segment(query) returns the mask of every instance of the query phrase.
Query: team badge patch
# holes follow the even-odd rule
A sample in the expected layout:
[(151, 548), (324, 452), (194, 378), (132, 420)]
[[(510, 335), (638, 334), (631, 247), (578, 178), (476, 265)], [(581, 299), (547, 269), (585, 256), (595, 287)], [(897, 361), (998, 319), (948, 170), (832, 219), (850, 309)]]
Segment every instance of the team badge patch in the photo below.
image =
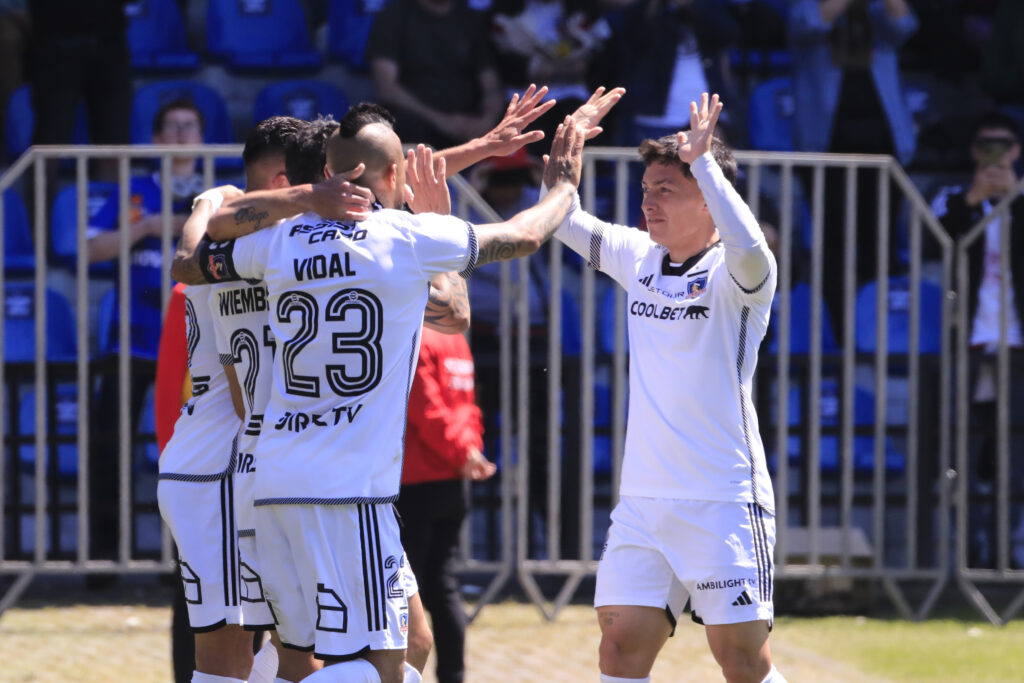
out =
[(226, 257), (222, 254), (210, 254), (208, 257), (208, 272), (217, 280), (222, 280), (226, 275)]
[(403, 609), (402, 613), (401, 613), (399, 618), (400, 632), (403, 633), (407, 633), (409, 621), (408, 612)]
[(703, 275), (687, 282), (686, 289), (686, 299), (692, 299), (697, 297), (706, 291), (708, 279), (706, 275)]

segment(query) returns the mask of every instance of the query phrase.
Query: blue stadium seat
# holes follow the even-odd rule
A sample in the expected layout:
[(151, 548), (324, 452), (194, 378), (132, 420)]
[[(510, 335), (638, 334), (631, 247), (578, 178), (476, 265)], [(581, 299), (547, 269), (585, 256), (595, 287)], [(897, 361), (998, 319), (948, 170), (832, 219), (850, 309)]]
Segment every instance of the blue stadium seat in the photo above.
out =
[(228, 67), (238, 69), (318, 69), (322, 64), (322, 58), (312, 47), (305, 12), (299, 0), (209, 0), (207, 17), (207, 44), (209, 53), (219, 59), (223, 59)]
[[(598, 342), (597, 347), (598, 353), (610, 354), (614, 352), (615, 338), (615, 317), (619, 315), (623, 320), (624, 330), (626, 322), (626, 309), (618, 309), (615, 305), (616, 292), (620, 287), (616, 284), (607, 288), (599, 303), (598, 317)], [(628, 333), (625, 337), (627, 354), (628, 352)], [(628, 295), (626, 299), (628, 306)]]
[(199, 68), (199, 55), (188, 49), (187, 35), (179, 6), (175, 0), (137, 0), (125, 6), (129, 21), (127, 36), (133, 69), (141, 71), (191, 71)]
[[(15, 159), (25, 152), (32, 143), (34, 128), (34, 115), (32, 107), (30, 86), (26, 85), (14, 91), (6, 104), (6, 119), (5, 144), (8, 158)], [(77, 145), (89, 143), (88, 126), (85, 105), (79, 102), (71, 143)]]
[(98, 307), (96, 327), (97, 341), (97, 356), (102, 357), (114, 352), (117, 340), (115, 337), (116, 331), (114, 330), (115, 308), (117, 300), (117, 293), (116, 288), (112, 288), (102, 296)]
[[(905, 276), (893, 276), (888, 279), (887, 344), (889, 353), (907, 353), (909, 349), (909, 325), (910, 297), (909, 278)], [(940, 352), (942, 342), (941, 333), (942, 295), (940, 287), (932, 282), (923, 279), (920, 284), (919, 353), (933, 354)], [(877, 283), (871, 282), (862, 287), (858, 293), (856, 303), (856, 346), (858, 351), (873, 353), (876, 349), (876, 323), (877, 319), (876, 302)]]
[(134, 454), (136, 467), (151, 472), (156, 472), (158, 468), (159, 449), (155, 441), (156, 428), (154, 390), (154, 385), (150, 385), (143, 397), (143, 407), (140, 414), (137, 432), (144, 437), (152, 435), (153, 439), (141, 439), (135, 446), (136, 451)]
[(365, 58), (366, 43), (373, 22), (376, 16), (391, 0), (330, 0), (328, 7), (327, 28), (327, 49), (329, 57), (340, 60), (356, 71), (365, 71), (368, 67)]
[[(76, 443), (55, 443), (51, 435), (72, 437), (77, 434), (78, 400), (76, 384), (70, 383), (60, 383), (55, 386), (55, 394), (49, 397), (53, 407), (53, 415), (56, 420), (55, 429), (50, 430), (49, 459), (56, 453), (58, 474), (63, 477), (75, 477), (78, 472), (78, 449)], [(19, 434), (24, 440), (18, 452), (25, 472), (34, 472), (36, 450), (33, 441), (35, 434), (35, 387), (29, 387), (22, 393), (19, 408)]]
[[(795, 354), (810, 354), (811, 318), (811, 293), (809, 284), (801, 282), (793, 285), (790, 291), (790, 353)], [(831, 317), (823, 299), (821, 305), (821, 348), (823, 353), (832, 353), (840, 350), (834, 336)], [(768, 350), (772, 353), (778, 353), (778, 329), (771, 329)], [(778, 293), (772, 304), (771, 323), (778, 321)]]
[(19, 194), (11, 188), (3, 192), (4, 244), (4, 259), (3, 266), (8, 277), (15, 276), (28, 276), (34, 272), (35, 261), (32, 235), (26, 208)]
[[(32, 362), (35, 358), (35, 287), (29, 283), (6, 283), (4, 294), (4, 323), (3, 336), (5, 344), (4, 362)], [(46, 358), (52, 361), (74, 361), (77, 357), (77, 352), (75, 316), (66, 298), (54, 290), (46, 289)]]
[(759, 150), (782, 151), (794, 151), (793, 130), (793, 122), (796, 104), (794, 98), (792, 80), (788, 77), (778, 77), (766, 81), (755, 87), (750, 96), (749, 123), (750, 128), (749, 133), (751, 148)]
[[(51, 213), (51, 245), (54, 258), (57, 263), (73, 270), (77, 267), (77, 185), (70, 185), (61, 189), (55, 197)], [(91, 220), (106, 203), (117, 191), (117, 184), (112, 182), (92, 181), (87, 185), (87, 220)], [(89, 270), (90, 277), (114, 277), (116, 268), (114, 261), (91, 264)]]
[(234, 143), (231, 122), (225, 100), (217, 91), (200, 82), (188, 80), (170, 80), (152, 83), (137, 90), (134, 97), (131, 121), (131, 143), (136, 144), (152, 144), (152, 129), (154, 117), (161, 106), (175, 99), (188, 99), (195, 103), (204, 116), (204, 144)]
[(348, 110), (348, 101), (343, 91), (331, 83), (315, 80), (285, 80), (266, 86), (256, 96), (253, 109), (253, 124), (257, 123), (271, 116), (286, 115), (305, 120), (312, 120), (318, 115), (332, 115), (336, 119), (340, 119)]

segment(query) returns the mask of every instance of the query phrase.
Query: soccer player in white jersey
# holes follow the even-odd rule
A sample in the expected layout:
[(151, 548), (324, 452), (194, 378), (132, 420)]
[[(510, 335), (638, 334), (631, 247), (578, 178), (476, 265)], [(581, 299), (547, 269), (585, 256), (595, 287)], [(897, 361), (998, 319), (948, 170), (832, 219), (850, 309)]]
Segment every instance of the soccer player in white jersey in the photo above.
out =
[(228, 243), (205, 243), (195, 258), (177, 264), (176, 273), (184, 282), (208, 282), (234, 277), (263, 278), (268, 286), (272, 329), (279, 344), (274, 371), (274, 388), (257, 448), (256, 497), (256, 535), (268, 597), (275, 611), (282, 644), (309, 649), (331, 664), (308, 678), (312, 681), (378, 681), (394, 683), (404, 680), (405, 602), (398, 566), (403, 553), (392, 506), (399, 489), (405, 409), (417, 352), (430, 278), (453, 269), (468, 273), (478, 264), (532, 254), (554, 231), (574, 201), (581, 163), (583, 135), (571, 119), (558, 128), (544, 175), (552, 190), (543, 201), (505, 223), (475, 227), (457, 218), (432, 214), (414, 215), (394, 210), (404, 202), (404, 161), (400, 140), (385, 124), (368, 124), (351, 138), (336, 136), (328, 144), (328, 168), (335, 173), (364, 160), (366, 170), (357, 182), (376, 188), (375, 197), (386, 207), (358, 224), (327, 221), (311, 213)]
[(712, 135), (723, 104), (704, 93), (699, 106), (691, 102), (691, 131), (645, 142), (638, 148), (645, 165), (642, 208), (648, 232), (603, 222), (575, 206), (555, 236), (619, 283), (627, 292), (630, 381), (628, 420), (620, 493), (597, 574), (595, 604), (602, 634), (599, 654), (602, 683), (647, 682), (654, 661), (689, 598), (693, 619), (704, 626), (711, 650), (728, 682), (784, 681), (772, 664), (768, 640), (773, 617), (774, 499), (751, 397), (751, 381), (776, 285), (776, 265), (754, 216), (733, 187), (737, 167), (729, 149)]

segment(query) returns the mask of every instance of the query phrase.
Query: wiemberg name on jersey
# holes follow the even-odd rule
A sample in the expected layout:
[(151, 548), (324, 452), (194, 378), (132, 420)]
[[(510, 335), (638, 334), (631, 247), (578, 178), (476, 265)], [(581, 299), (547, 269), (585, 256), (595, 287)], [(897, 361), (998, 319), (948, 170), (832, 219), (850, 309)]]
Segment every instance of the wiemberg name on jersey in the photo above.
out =
[(218, 292), (219, 301), (218, 302), (220, 316), (228, 316), (254, 312), (268, 311), (267, 292), (263, 286), (232, 289)]

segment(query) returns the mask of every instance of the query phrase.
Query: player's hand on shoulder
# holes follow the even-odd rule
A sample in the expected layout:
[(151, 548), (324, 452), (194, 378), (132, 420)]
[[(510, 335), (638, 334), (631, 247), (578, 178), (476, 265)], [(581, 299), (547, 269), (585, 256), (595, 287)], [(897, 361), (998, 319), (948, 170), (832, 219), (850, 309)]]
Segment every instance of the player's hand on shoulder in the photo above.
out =
[(690, 106), (690, 130), (686, 132), (678, 131), (677, 136), (680, 160), (688, 164), (692, 163), (703, 154), (710, 151), (714, 130), (723, 106), (717, 94), (710, 96), (706, 92), (701, 95), (701, 105), (691, 101)]
[(369, 216), (374, 198), (373, 194), (368, 188), (349, 182), (361, 175), (365, 168), (365, 164), (360, 164), (352, 170), (338, 174), (312, 185), (310, 204), (311, 210), (319, 216), (332, 220), (349, 222), (363, 220)]
[(543, 179), (544, 185), (550, 189), (560, 182), (567, 181), (578, 187), (580, 180), (582, 168), (582, 152), (584, 144), (585, 130), (576, 123), (572, 116), (566, 116), (563, 122), (557, 128), (553, 139), (550, 153), (544, 156), (544, 166)]
[(407, 155), (405, 197), (407, 205), (413, 213), (426, 213), (451, 214), (451, 199), (446, 180), (446, 163), (444, 157), (435, 157), (430, 148), (421, 144), (415, 149), (409, 149)]
[(603, 131), (599, 124), (604, 117), (625, 93), (625, 89), (621, 87), (614, 88), (606, 92), (605, 86), (599, 86), (587, 101), (572, 114), (578, 125), (584, 129), (585, 140), (591, 140)]

